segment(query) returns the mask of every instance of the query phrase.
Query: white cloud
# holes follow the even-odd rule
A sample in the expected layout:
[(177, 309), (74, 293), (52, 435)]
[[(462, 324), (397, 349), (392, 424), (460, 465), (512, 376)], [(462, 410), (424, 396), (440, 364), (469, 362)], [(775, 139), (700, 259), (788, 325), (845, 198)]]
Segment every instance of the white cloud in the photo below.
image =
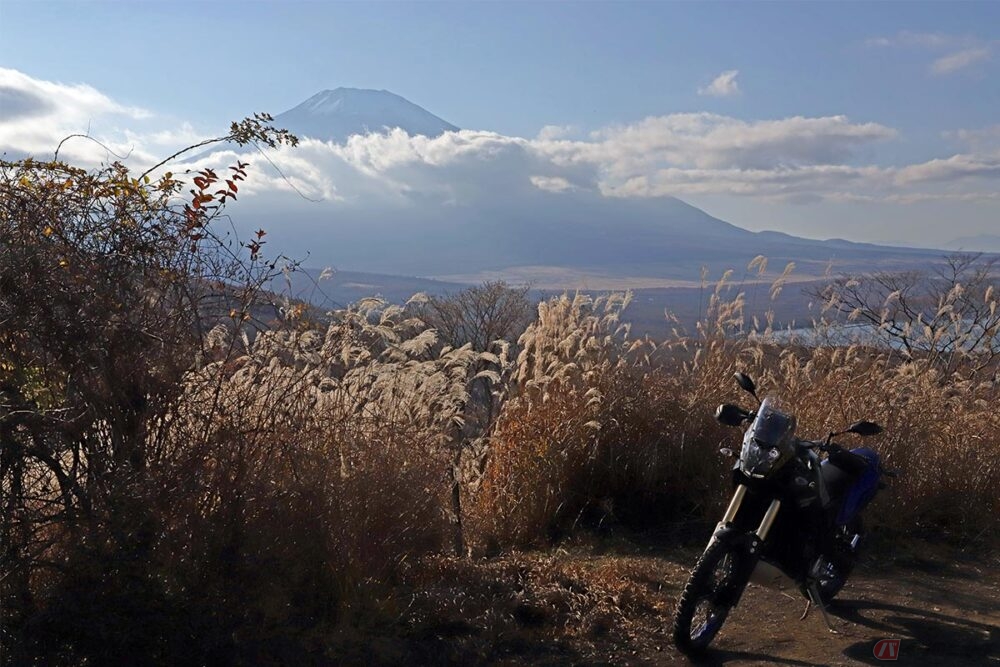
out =
[[(0, 67), (0, 150), (15, 154), (29, 154), (39, 156), (51, 156), (59, 142), (70, 134), (88, 133), (119, 155), (129, 153), (132, 148), (118, 127), (121, 122), (134, 123), (150, 119), (153, 115), (145, 109), (120, 104), (87, 84), (67, 84), (36, 79), (16, 70)], [(68, 158), (90, 162), (107, 159), (108, 152), (93, 142), (75, 140), (64, 145), (62, 154)]]
[(736, 78), (739, 74), (739, 70), (729, 70), (721, 73), (708, 85), (698, 89), (698, 94), (703, 95), (719, 97), (725, 97), (737, 95), (741, 92)]
[(160, 147), (181, 147), (193, 145), (212, 137), (198, 131), (188, 122), (182, 122), (179, 127), (163, 129), (144, 133), (137, 133), (126, 128), (125, 133), (126, 138), (133, 143), (143, 144), (147, 143)]
[(891, 37), (882, 36), (866, 39), (866, 46), (877, 47), (906, 47), (929, 48), (944, 48), (967, 42), (970, 38), (957, 36), (941, 33), (921, 33), (909, 31), (902, 31)]
[(962, 50), (937, 59), (931, 64), (930, 71), (935, 74), (949, 74), (972, 65), (990, 60), (991, 56), (991, 49), (988, 47), (979, 47)]
[(571, 134), (574, 130), (573, 126), (546, 125), (538, 133), (537, 139), (544, 141), (565, 138)]
[(949, 182), (964, 178), (979, 178), (1000, 177), (1000, 156), (958, 154), (945, 159), (934, 159), (920, 164), (910, 165), (896, 170), (896, 184), (905, 185), (927, 182)]
[[(299, 148), (276, 151), (271, 159), (310, 196), (337, 198), (349, 205), (420, 206), (430, 201), (474, 206), (491, 201), (512, 201), (529, 197), (532, 190), (553, 193), (589, 192), (617, 198), (670, 196), (727, 195), (800, 203), (815, 201), (879, 201), (905, 203), (932, 199), (993, 200), (988, 181), (1000, 173), (1000, 159), (987, 155), (965, 154), (897, 167), (849, 164), (854, 149), (893, 137), (896, 132), (878, 124), (853, 124), (843, 117), (789, 119), (751, 123), (705, 113), (650, 118), (633, 125), (610, 128), (594, 134), (589, 141), (531, 140), (467, 130), (435, 138), (411, 137), (401, 131), (353, 137), (344, 145), (305, 140)], [(263, 166), (253, 186), (255, 192), (286, 187)], [(215, 157), (220, 166), (235, 156)]]
[(989, 62), (992, 58), (994, 42), (985, 41), (972, 35), (954, 35), (942, 33), (920, 33), (903, 31), (892, 37), (883, 36), (870, 38), (865, 42), (868, 47), (895, 47), (912, 48), (935, 51), (949, 51), (944, 55), (938, 57), (929, 65), (928, 72), (937, 75), (947, 75), (979, 63)]
[(895, 130), (876, 123), (853, 123), (845, 116), (807, 118), (799, 116), (775, 120), (745, 121), (722, 115), (706, 113), (681, 113), (647, 118), (631, 125), (615, 126), (593, 133), (590, 141), (565, 141), (537, 142), (558, 163), (571, 164), (583, 161), (602, 164), (611, 174), (625, 174), (663, 163), (681, 167), (709, 168), (713, 167), (764, 168), (776, 166), (833, 163), (850, 158), (858, 147), (893, 138), (896, 134)]
[(1000, 172), (1000, 165), (969, 156), (956, 156), (945, 160), (934, 160), (901, 168), (891, 167), (828, 165), (766, 169), (689, 169), (665, 168), (632, 177), (619, 184), (602, 184), (602, 191), (608, 196), (632, 197), (714, 195), (742, 196), (792, 203), (815, 201), (857, 201), (903, 203), (936, 200), (984, 201), (997, 199), (997, 193), (989, 189), (991, 180)]
[[(243, 157), (254, 165), (241, 191), (262, 203), (279, 201), (281, 193), (298, 191), (337, 206), (384, 210), (424, 211), (447, 205), (464, 210), (494, 207), (545, 205), (555, 192), (563, 198), (588, 197), (644, 198), (662, 196), (726, 195), (799, 203), (818, 201), (876, 201), (906, 203), (935, 200), (996, 200), (994, 183), (1000, 174), (1000, 149), (988, 142), (1000, 129), (958, 130), (950, 135), (970, 146), (958, 154), (908, 165), (882, 166), (859, 164), (859, 157), (897, 136), (895, 129), (877, 123), (853, 121), (846, 116), (794, 117), (748, 121), (712, 113), (676, 113), (604, 128), (578, 139), (568, 139), (569, 129), (550, 126), (532, 140), (470, 129), (435, 137), (410, 136), (401, 130), (352, 137), (342, 145), (305, 138), (298, 148), (268, 151), (269, 159), (282, 171), (280, 176), (258, 153)], [(65, 134), (85, 129), (88, 118), (100, 123), (99, 138), (111, 147), (134, 148), (132, 163), (145, 164), (204, 137), (191, 124), (170, 124), (143, 111), (123, 106), (88, 86), (70, 86), (35, 80), (12, 70), (0, 70), (0, 90), (17, 104), (3, 106), (8, 115), (0, 120), (0, 146), (47, 156)], [(105, 153), (86, 142), (69, 144), (62, 156), (91, 165), (107, 158)], [(229, 166), (238, 156), (231, 151), (221, 151), (198, 161), (197, 166)], [(160, 124), (140, 130), (118, 130), (117, 123), (148, 124), (151, 119)]]
[(530, 176), (530, 183), (541, 190), (552, 192), (564, 192), (575, 189), (575, 186), (566, 179), (558, 176), (536, 176)]
[(987, 127), (975, 129), (959, 129), (942, 133), (944, 137), (952, 140), (973, 151), (981, 152), (1000, 151), (1000, 123)]

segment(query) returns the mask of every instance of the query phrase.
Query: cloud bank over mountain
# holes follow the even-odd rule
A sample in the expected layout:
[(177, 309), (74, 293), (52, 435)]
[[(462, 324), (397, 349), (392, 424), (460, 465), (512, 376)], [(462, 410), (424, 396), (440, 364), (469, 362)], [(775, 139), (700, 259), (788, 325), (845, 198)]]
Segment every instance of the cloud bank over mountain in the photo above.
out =
[[(548, 126), (533, 138), (507, 136), (487, 131), (440, 128), (429, 137), (395, 128), (329, 142), (304, 136), (299, 148), (267, 151), (267, 159), (251, 152), (254, 168), (244, 192), (276, 207), (296, 190), (325, 203), (310, 209), (332, 217), (338, 209), (369, 210), (384, 213), (430, 206), (441, 212), (466, 207), (517, 207), (526, 212), (544, 202), (583, 197), (618, 200), (715, 195), (786, 203), (845, 202), (910, 204), (935, 200), (987, 202), (998, 200), (996, 179), (1000, 174), (1000, 148), (993, 142), (967, 140), (992, 133), (995, 128), (954, 130), (966, 151), (911, 164), (883, 165), (872, 160), (880, 145), (900, 140), (896, 128), (839, 115), (748, 120), (707, 112), (668, 113), (582, 133), (572, 128)], [(207, 136), (187, 124), (119, 103), (91, 87), (38, 80), (15, 70), (0, 69), (0, 149), (11, 156), (49, 157), (61, 139), (72, 133), (88, 132), (110, 149), (139, 165)], [(114, 158), (103, 148), (84, 139), (67, 141), (61, 153), (66, 159), (92, 164)], [(197, 159), (195, 167), (231, 165), (237, 155), (229, 149)], [(325, 112), (335, 101), (315, 105)]]
[[(309, 196), (359, 204), (365, 197), (376, 197), (400, 203), (423, 203), (428, 196), (466, 204), (481, 196), (533, 187), (567, 194), (587, 191), (618, 198), (720, 194), (799, 203), (822, 200), (909, 203), (931, 199), (994, 200), (998, 196), (990, 181), (1000, 175), (1000, 155), (995, 152), (959, 154), (896, 167), (854, 163), (858, 154), (896, 136), (895, 130), (875, 123), (855, 123), (842, 116), (785, 119), (748, 122), (707, 112), (666, 115), (597, 131), (582, 139), (509, 137), (486, 131), (462, 130), (431, 138), (395, 129), (384, 133), (352, 136), (342, 144), (305, 139), (297, 149), (282, 149), (268, 155), (284, 174)], [(257, 190), (288, 188), (273, 174), (254, 185)], [(235, 155), (222, 152), (202, 163), (220, 166)]]

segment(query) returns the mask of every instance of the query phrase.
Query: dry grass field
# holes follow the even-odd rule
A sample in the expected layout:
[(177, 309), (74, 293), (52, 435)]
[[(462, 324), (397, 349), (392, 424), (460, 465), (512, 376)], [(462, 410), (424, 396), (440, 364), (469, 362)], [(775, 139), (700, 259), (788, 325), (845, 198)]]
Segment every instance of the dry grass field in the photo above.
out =
[[(857, 581), (861, 602), (843, 609), (843, 618), (878, 633), (906, 632), (937, 660), (959, 635), (974, 657), (995, 656), (995, 559), (988, 555), (1000, 525), (1000, 400), (997, 295), (991, 266), (963, 258), (938, 278), (875, 274), (833, 283), (809, 341), (776, 335), (771, 309), (790, 277), (778, 276), (755, 312), (747, 312), (745, 293), (728, 289), (730, 275), (705, 288), (705, 308), (698, 324), (660, 339), (632, 336), (623, 318), (633, 295), (559, 294), (518, 315), (518, 293), (493, 284), (457, 308), (418, 296), (402, 306), (371, 298), (321, 317), (292, 301), (277, 304), (272, 322), (252, 322), (276, 269), (260, 256), (263, 232), (237, 250), (210, 234), (205, 217), (215, 180), (204, 174), (192, 205), (169, 204), (180, 187), (167, 177), (151, 186), (114, 171), (92, 174), (58, 165), (4, 163), (0, 255), (0, 592), (4, 661), (19, 665), (474, 663), (656, 662), (673, 659), (664, 624), (694, 550), (727, 501), (726, 465), (716, 450), (738, 437), (712, 419), (716, 404), (740, 399), (731, 375), (744, 370), (799, 417), (800, 434), (818, 436), (863, 417), (880, 422), (886, 432), (870, 443), (902, 477), (867, 512), (882, 549), (903, 545), (916, 559), (897, 572), (872, 563)], [(775, 629), (764, 645), (737, 620), (731, 651), (744, 662), (858, 660), (862, 649), (828, 642), (813, 617), (782, 645), (776, 598), (753, 596), (749, 609), (768, 615)], [(883, 337), (883, 343), (839, 341), (836, 328), (846, 320), (866, 322)], [(936, 548), (986, 558), (948, 567)], [(921, 582), (912, 572), (926, 558), (938, 559), (934, 578)], [(900, 598), (911, 580), (918, 604)], [(802, 654), (809, 636), (825, 638)]]

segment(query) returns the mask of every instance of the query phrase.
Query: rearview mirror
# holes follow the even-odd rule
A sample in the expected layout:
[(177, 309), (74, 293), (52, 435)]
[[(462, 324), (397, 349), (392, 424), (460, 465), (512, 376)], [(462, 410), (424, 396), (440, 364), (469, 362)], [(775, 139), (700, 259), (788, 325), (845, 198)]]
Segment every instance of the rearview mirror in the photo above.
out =
[(882, 427), (876, 423), (868, 421), (858, 421), (851, 425), (846, 432), (853, 433), (864, 437), (878, 435), (883, 431)]
[(729, 426), (740, 426), (750, 416), (749, 412), (735, 405), (729, 404), (723, 404), (718, 406), (715, 415), (716, 418), (721, 424)]
[(749, 393), (756, 398), (757, 398), (755, 383), (749, 376), (741, 372), (736, 372), (734, 376), (739, 386), (745, 391)]

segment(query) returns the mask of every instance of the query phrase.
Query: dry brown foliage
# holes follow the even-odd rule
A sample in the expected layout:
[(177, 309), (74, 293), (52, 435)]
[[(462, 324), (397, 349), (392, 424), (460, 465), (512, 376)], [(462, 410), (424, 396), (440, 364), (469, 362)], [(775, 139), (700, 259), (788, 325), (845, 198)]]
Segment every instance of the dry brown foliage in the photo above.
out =
[[(900, 321), (911, 301), (890, 294), (872, 327), (875, 337), (845, 342), (835, 321), (819, 321), (807, 337), (773, 330), (773, 317), (747, 318), (743, 298), (724, 277), (709, 292), (708, 314), (693, 333), (676, 332), (666, 342), (631, 338), (621, 318), (630, 294), (559, 296), (545, 301), (514, 346), (509, 342), (524, 294), (501, 286), (472, 293), (463, 314), (444, 301), (430, 310), (370, 300), (307, 322), (295, 308), (267, 326), (248, 320), (274, 268), (261, 257), (263, 232), (243, 246), (212, 235), (213, 180), (204, 175), (191, 203), (177, 204), (178, 181), (143, 184), (118, 165), (96, 175), (54, 164), (3, 163), (0, 250), (0, 549), (3, 640), (24, 664), (113, 664), (125, 655), (150, 664), (255, 664), (303, 662), (331, 627), (349, 625), (372, 610), (378, 589), (390, 586), (413, 559), (449, 549), (483, 551), (546, 545), (582, 528), (677, 526), (714, 520), (726, 495), (728, 464), (715, 451), (738, 438), (711, 419), (716, 404), (738, 398), (731, 373), (746, 370), (766, 393), (780, 397), (799, 417), (800, 435), (819, 435), (862, 417), (881, 422), (887, 433), (869, 444), (904, 474), (891, 492), (881, 494), (869, 516), (882, 528), (900, 535), (941, 535), (971, 544), (995, 536), (1000, 512), (1000, 395), (996, 358), (997, 296), (989, 275), (974, 270), (975, 286), (936, 284), (935, 320)], [(553, 605), (586, 610), (595, 629), (621, 621), (570, 591), (554, 591)], [(608, 580), (620, 600), (614, 613), (646, 613)], [(414, 315), (435, 312), (447, 338)], [(838, 284), (857, 295), (870, 294), (853, 278)], [(501, 329), (469, 331), (476, 321), (501, 322)], [(771, 288), (772, 296), (784, 286), (791, 264)], [(827, 312), (844, 311), (842, 291)], [(905, 354), (890, 342), (905, 332)], [(982, 313), (982, 327), (960, 313)], [(214, 196), (233, 198), (236, 183)]]
[[(738, 369), (750, 373), (767, 394), (777, 396), (798, 416), (800, 437), (818, 437), (863, 417), (885, 425), (885, 436), (863, 443), (878, 450), (887, 466), (903, 472), (891, 490), (879, 495), (869, 520), (898, 535), (944, 535), (967, 543), (995, 536), (1000, 497), (995, 481), (1000, 468), (1000, 415), (995, 408), (1000, 397), (992, 339), (985, 348), (975, 346), (982, 330), (964, 326), (971, 341), (947, 339), (948, 364), (935, 351), (944, 327), (961, 328), (946, 316), (941, 327), (907, 328), (912, 349), (925, 349), (925, 354), (902, 354), (890, 335), (882, 342), (877, 333), (894, 333), (890, 323), (852, 344), (831, 319), (818, 321), (805, 337), (774, 330), (769, 312), (749, 326), (743, 311), (743, 295), (732, 291), (724, 277), (711, 293), (708, 314), (693, 336), (675, 331), (673, 339), (659, 344), (646, 340), (631, 341), (617, 325), (621, 314), (608, 304), (627, 303), (627, 294), (606, 302), (564, 296), (541, 305), (538, 319), (522, 337), (523, 350), (511, 395), (498, 422), (485, 479), (476, 507), (477, 546), (491, 550), (506, 546), (542, 544), (588, 517), (600, 522), (636, 523), (635, 505), (661, 520), (696, 519), (712, 521), (725, 492), (725, 466), (715, 452), (739, 437), (721, 429), (709, 418), (716, 404), (740, 399), (731, 375)], [(997, 309), (993, 290), (979, 284), (980, 311), (991, 316)], [(944, 294), (962, 294), (962, 288), (952, 285)], [(788, 269), (771, 290), (781, 289)], [(819, 345), (815, 341), (836, 339), (838, 344)]]

